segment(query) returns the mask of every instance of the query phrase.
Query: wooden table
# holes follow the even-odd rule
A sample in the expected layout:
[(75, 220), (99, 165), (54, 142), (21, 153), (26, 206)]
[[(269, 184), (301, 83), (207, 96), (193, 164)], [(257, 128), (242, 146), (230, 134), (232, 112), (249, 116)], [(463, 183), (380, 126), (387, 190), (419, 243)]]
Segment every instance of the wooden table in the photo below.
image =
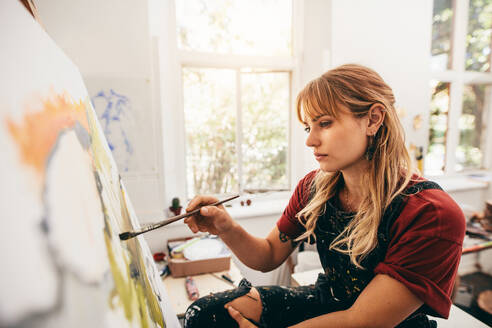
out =
[[(221, 278), (221, 274), (228, 274), (237, 285), (242, 278), (238, 268), (237, 268), (231, 260), (231, 266), (229, 271), (216, 272), (192, 276), (193, 279), (198, 289), (200, 297), (205, 296), (211, 293), (217, 293), (237, 287), (235, 285)], [(170, 302), (174, 311), (180, 319), (184, 317), (184, 313), (188, 307), (193, 301), (189, 300), (186, 292), (185, 283), (185, 277), (175, 278), (168, 276), (162, 279), (170, 299)]]

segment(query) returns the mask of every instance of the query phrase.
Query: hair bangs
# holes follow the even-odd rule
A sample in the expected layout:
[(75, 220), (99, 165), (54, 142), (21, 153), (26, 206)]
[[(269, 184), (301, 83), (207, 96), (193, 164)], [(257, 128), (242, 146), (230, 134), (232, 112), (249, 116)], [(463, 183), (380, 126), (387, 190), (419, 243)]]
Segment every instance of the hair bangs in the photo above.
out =
[(330, 87), (327, 81), (321, 78), (312, 81), (298, 94), (296, 107), (298, 120), (302, 123), (306, 123), (307, 119), (311, 119), (312, 120), (324, 115), (329, 115), (336, 118), (337, 116), (336, 108), (337, 106), (334, 98), (333, 91)]

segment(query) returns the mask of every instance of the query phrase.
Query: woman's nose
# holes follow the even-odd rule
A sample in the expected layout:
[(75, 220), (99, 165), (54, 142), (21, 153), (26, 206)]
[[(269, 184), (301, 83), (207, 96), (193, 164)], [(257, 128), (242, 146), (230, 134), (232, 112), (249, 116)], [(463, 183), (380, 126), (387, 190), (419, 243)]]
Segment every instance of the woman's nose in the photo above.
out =
[(319, 146), (320, 141), (319, 140), (318, 136), (311, 130), (308, 135), (305, 144), (309, 147), (314, 147)]

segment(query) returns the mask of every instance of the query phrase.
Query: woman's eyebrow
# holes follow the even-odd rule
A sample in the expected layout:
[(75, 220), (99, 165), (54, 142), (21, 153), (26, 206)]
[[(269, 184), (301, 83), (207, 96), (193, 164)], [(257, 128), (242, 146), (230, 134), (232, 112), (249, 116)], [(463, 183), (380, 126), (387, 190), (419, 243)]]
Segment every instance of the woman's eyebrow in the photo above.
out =
[(315, 122), (324, 115), (320, 115), (315, 117), (309, 120), (312, 122)]
[(326, 116), (330, 118), (331, 120), (332, 116), (331, 115), (325, 114), (323, 115), (319, 115), (314, 118), (310, 119), (309, 118), (306, 120), (302, 121), (302, 124), (306, 125), (310, 124), (308, 122), (308, 120), (313, 123), (320, 119), (321, 118)]
[(330, 118), (334, 118), (330, 115), (326, 114), (324, 115), (320, 115), (312, 119), (312, 122), (315, 122), (321, 118), (326, 116)]

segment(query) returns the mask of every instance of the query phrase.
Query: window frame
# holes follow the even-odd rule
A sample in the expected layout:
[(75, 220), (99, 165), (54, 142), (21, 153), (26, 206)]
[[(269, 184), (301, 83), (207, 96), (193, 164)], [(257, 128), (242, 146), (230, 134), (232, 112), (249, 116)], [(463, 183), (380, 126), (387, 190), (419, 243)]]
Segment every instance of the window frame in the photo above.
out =
[[(297, 166), (293, 161), (292, 151), (295, 131), (293, 131), (295, 90), (298, 90), (300, 83), (300, 63), (302, 38), (303, 12), (304, 0), (292, 0), (292, 15), (291, 19), (292, 37), (292, 52), (290, 56), (283, 56), (241, 55), (182, 50), (178, 48), (176, 30), (177, 24), (176, 19), (175, 0), (169, 2), (168, 15), (169, 19), (166, 25), (169, 32), (175, 35), (167, 35), (172, 42), (170, 54), (171, 59), (176, 65), (168, 78), (172, 85), (166, 94), (178, 94), (177, 101), (174, 105), (174, 110), (171, 110), (172, 106), (165, 106), (162, 114), (163, 126), (164, 175), (164, 186), (165, 202), (174, 197), (179, 197), (184, 200), (188, 201), (188, 196), (186, 173), (186, 137), (184, 111), (183, 68), (202, 68), (231, 69), (236, 71), (236, 87), (240, 88), (240, 77), (241, 69), (248, 68), (272, 72), (285, 72), (290, 74), (290, 90), (287, 143), (288, 143), (287, 169), (288, 191), (276, 191), (268, 192), (268, 199), (287, 198), (292, 188), (293, 173)], [(236, 112), (241, 111), (241, 90), (237, 90), (236, 97)], [(172, 133), (175, 137), (172, 143), (165, 138)], [(236, 140), (236, 147), (240, 149), (242, 140)], [(241, 129), (241, 124), (239, 120), (236, 129)], [(245, 186), (240, 185), (240, 194)], [(168, 155), (173, 154), (171, 163)], [(171, 129), (170, 133), (166, 133), (167, 128)], [(240, 161), (242, 152), (238, 152)], [(238, 134), (240, 139), (242, 132)]]
[[(431, 80), (436, 80), (442, 82), (450, 83), (450, 97), (448, 113), (448, 119), (445, 145), (446, 149), (444, 163), (445, 168), (442, 174), (434, 176), (441, 176), (464, 175), (476, 172), (487, 170), (492, 167), (492, 134), (491, 129), (485, 129), (484, 145), (482, 145), (483, 156), (482, 167), (477, 169), (471, 168), (466, 168), (460, 171), (455, 170), (456, 160), (456, 150), (459, 144), (460, 131), (459, 130), (459, 120), (462, 114), (463, 102), (463, 93), (466, 85), (471, 84), (482, 84), (489, 85), (488, 98), (492, 99), (492, 72), (465, 71), (466, 39), (468, 24), (469, 0), (453, 0), (453, 13), (452, 42), (450, 51), (451, 63), (451, 67), (444, 70), (431, 70)], [(487, 127), (492, 127), (492, 101), (484, 108), (487, 118), (484, 124)], [(425, 163), (424, 161), (424, 174), (425, 172)], [(433, 176), (427, 173), (426, 176)]]

